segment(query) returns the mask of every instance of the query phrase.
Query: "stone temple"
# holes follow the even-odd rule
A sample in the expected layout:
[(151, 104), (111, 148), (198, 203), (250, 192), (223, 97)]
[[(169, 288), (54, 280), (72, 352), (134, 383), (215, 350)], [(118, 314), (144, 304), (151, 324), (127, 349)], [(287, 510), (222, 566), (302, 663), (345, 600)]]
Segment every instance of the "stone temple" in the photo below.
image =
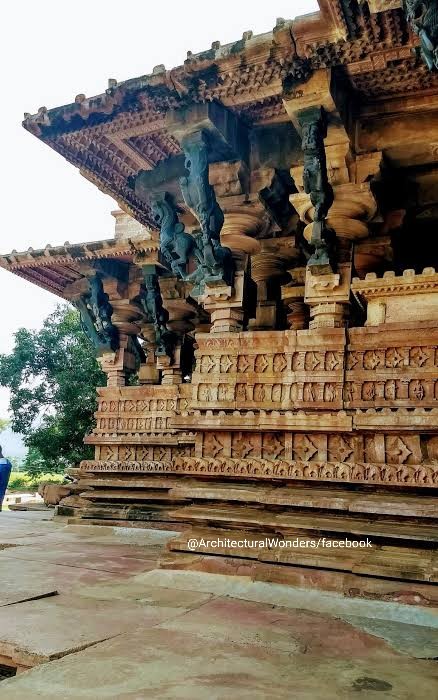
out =
[[(438, 364), (438, 12), (436, 0), (319, 0), (320, 11), (289, 21), (279, 19), (274, 29), (256, 37), (248, 31), (232, 45), (215, 44), (171, 70), (158, 65), (151, 74), (118, 83), (113, 79), (98, 97), (77, 96), (72, 104), (25, 115), (22, 126), (57, 152), (92, 184), (118, 201), (113, 239), (10, 253), (0, 259), (1, 266), (77, 306), (108, 383), (99, 389), (95, 429), (84, 440), (95, 448), (95, 458), (70, 469), (78, 481), (77, 495), (64, 497), (57, 510), (73, 522), (173, 530), (167, 566), (246, 575), (269, 581), (340, 591), (351, 596), (414, 595), (416, 600), (437, 602)], [(354, 542), (370, 539), (371, 550), (338, 545), (345, 537)], [(254, 540), (275, 535), (279, 541), (271, 547), (250, 546)], [(321, 537), (333, 546), (312, 548), (305, 543)], [(297, 538), (303, 544), (290, 548), (278, 544)], [(192, 553), (190, 538), (204, 542)]]

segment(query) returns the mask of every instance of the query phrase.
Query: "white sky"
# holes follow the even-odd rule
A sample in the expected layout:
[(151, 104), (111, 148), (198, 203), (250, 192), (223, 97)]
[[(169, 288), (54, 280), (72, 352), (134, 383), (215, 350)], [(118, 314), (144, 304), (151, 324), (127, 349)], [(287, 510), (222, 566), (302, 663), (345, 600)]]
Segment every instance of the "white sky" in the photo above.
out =
[[(217, 40), (224, 44), (239, 39), (244, 31), (251, 30), (256, 34), (270, 31), (278, 17), (290, 18), (318, 10), (317, 0), (186, 0), (180, 3), (173, 0), (77, 0), (71, 3), (47, 0), (37, 3), (30, 0), (4, 4), (2, 22), (3, 30), (0, 45), (0, 64), (2, 68), (2, 106), (0, 113), (2, 211), (0, 217), (0, 253), (44, 247), (47, 243), (58, 244), (102, 239), (113, 236), (113, 218), (109, 214), (116, 206), (115, 202), (83, 178), (73, 166), (21, 127), (24, 112), (35, 113), (42, 104), (49, 108), (69, 103), (80, 93), (90, 96), (104, 92), (109, 77), (120, 81), (152, 72), (153, 66), (164, 63), (167, 69), (182, 64), (188, 51), (197, 52), (210, 48), (212, 42)], [(21, 327), (38, 328), (57, 303), (56, 297), (0, 268), (0, 354), (12, 350), (14, 332)], [(0, 417), (7, 415), (8, 396), (6, 390), (0, 388)]]

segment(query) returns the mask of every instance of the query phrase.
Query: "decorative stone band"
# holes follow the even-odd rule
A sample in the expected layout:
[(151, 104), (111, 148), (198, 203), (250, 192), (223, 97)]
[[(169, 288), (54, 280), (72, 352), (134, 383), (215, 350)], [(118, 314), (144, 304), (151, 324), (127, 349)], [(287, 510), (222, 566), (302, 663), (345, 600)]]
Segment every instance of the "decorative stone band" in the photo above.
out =
[(121, 462), (85, 461), (81, 462), (81, 473), (113, 472), (118, 473), (169, 473), (173, 474), (214, 476), (246, 479), (287, 480), (319, 481), (380, 484), (391, 486), (438, 487), (438, 465), (395, 465), (363, 463), (350, 464), (329, 462), (270, 461), (266, 460), (225, 458), (221, 459), (207, 458), (186, 458), (182, 457), (169, 461)]
[(171, 426), (179, 429), (186, 428), (193, 431), (197, 429), (208, 430), (226, 429), (233, 430), (251, 430), (260, 431), (273, 429), (277, 431), (282, 429), (298, 431), (312, 431), (351, 432), (353, 428), (353, 417), (344, 411), (313, 413), (301, 411), (288, 411), (280, 412), (275, 410), (271, 411), (260, 410), (256, 411), (242, 411), (238, 410), (226, 413), (222, 410), (195, 410), (175, 417), (170, 422)]

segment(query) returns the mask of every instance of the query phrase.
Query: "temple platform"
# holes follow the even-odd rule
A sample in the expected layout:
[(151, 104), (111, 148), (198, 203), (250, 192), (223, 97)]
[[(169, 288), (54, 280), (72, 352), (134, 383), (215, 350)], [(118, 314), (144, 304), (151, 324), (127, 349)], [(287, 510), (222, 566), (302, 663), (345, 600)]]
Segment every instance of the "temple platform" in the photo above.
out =
[(76, 524), (47, 512), (5, 512), (0, 514), (0, 697), (9, 698), (196, 698), (214, 697), (289, 698), (293, 686), (294, 697), (312, 700), (356, 697), (373, 698), (381, 690), (398, 699), (433, 696), (437, 681), (438, 631), (437, 608), (406, 592), (398, 601), (356, 598), (340, 593), (262, 581), (244, 569), (212, 575), (205, 569), (219, 557), (200, 556), (205, 571), (196, 571), (196, 553), (178, 558), (179, 570), (173, 568), (169, 544), (183, 535), (174, 531)]

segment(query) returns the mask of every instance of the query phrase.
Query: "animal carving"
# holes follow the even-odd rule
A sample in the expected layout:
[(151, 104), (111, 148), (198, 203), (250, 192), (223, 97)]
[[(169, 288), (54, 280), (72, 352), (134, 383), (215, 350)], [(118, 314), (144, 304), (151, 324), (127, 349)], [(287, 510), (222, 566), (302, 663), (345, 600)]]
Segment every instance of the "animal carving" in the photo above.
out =
[(419, 36), (421, 44), (420, 51), (421, 56), (429, 70), (438, 70), (438, 4), (437, 0), (403, 0), (403, 6), (407, 19), (415, 33)]

